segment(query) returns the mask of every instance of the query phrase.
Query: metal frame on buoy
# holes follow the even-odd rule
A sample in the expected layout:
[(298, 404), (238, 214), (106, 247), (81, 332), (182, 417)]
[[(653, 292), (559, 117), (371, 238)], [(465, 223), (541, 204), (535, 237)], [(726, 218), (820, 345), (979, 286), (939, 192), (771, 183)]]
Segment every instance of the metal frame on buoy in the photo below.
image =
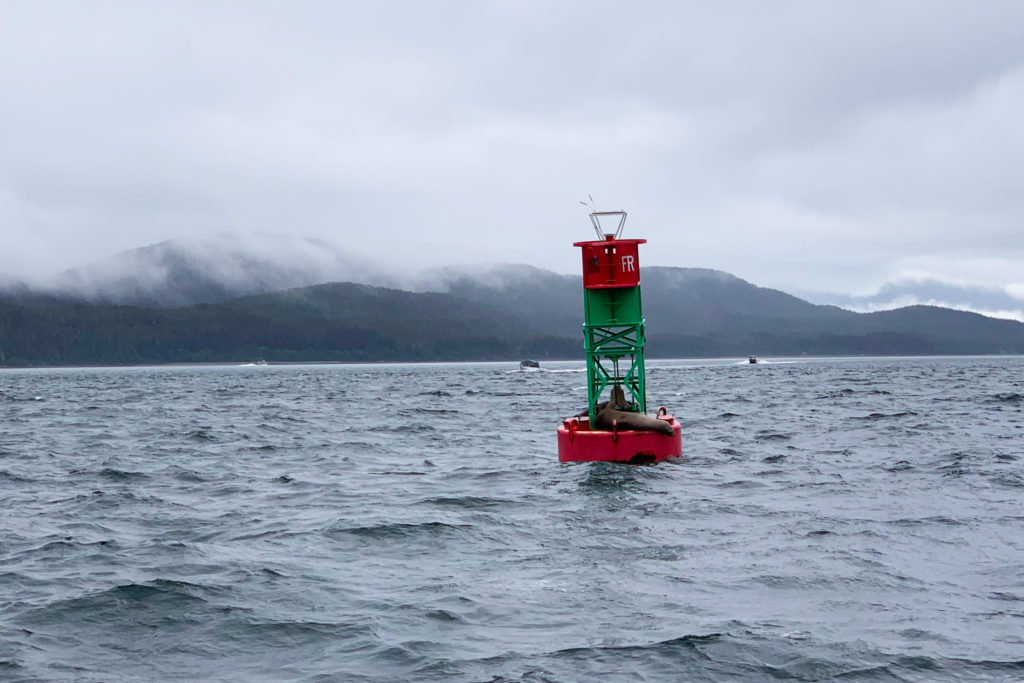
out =
[[(646, 243), (645, 239), (620, 239), (627, 216), (626, 211), (591, 212), (590, 216), (599, 240), (573, 243), (582, 249), (584, 286), (584, 347), (587, 365), (589, 418), (592, 422), (596, 416), (596, 406), (606, 389), (619, 385), (628, 392), (627, 399), (639, 406), (640, 412), (646, 412), (644, 352), (645, 336), (640, 283), (638, 245)], [(615, 232), (603, 232), (601, 218), (619, 218)], [(622, 367), (626, 360), (629, 366)]]
[[(639, 245), (646, 243), (646, 239), (621, 239), (627, 216), (626, 211), (595, 211), (589, 214), (598, 239), (573, 243), (582, 250), (584, 318), (583, 333), (587, 375), (588, 404), (587, 417), (568, 418), (559, 429), (559, 461), (657, 462), (663, 458), (681, 456), (681, 433), (679, 425), (664, 409), (659, 409), (657, 417), (672, 423), (674, 436), (656, 432), (633, 430), (599, 430), (594, 428), (601, 399), (619, 392), (631, 411), (643, 415), (647, 414), (644, 349), (646, 339), (640, 286)], [(615, 224), (614, 230), (605, 230), (602, 221), (607, 225)]]

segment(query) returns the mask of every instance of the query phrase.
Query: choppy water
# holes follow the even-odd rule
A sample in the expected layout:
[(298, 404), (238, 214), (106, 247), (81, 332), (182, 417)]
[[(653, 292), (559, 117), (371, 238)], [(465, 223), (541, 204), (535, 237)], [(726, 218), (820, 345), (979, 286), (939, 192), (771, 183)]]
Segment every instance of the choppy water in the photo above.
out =
[(1024, 359), (1020, 358), (815, 360), (752, 366), (730, 362), (650, 362), (648, 392), (653, 405), (666, 404), (683, 420), (684, 458), (651, 467), (557, 463), (554, 437), (559, 418), (584, 408), (585, 392), (581, 364), (553, 364), (539, 372), (516, 372), (513, 364), (154, 368), (0, 371), (0, 678), (14, 680), (525, 680), (529, 681), (620, 680), (1020, 680), (1024, 676)]

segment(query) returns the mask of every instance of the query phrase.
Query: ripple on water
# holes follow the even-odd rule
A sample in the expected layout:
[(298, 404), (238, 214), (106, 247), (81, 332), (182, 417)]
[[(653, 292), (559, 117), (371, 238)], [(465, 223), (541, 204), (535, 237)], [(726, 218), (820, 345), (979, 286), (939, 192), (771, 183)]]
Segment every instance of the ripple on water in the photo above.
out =
[(1015, 680), (1024, 677), (1021, 659), (1020, 490), (1024, 483), (1020, 380), (1024, 359), (817, 359), (749, 368), (711, 363), (658, 366), (645, 387), (652, 403), (666, 402), (684, 426), (684, 458), (650, 467), (557, 463), (553, 435), (561, 416), (578, 412), (585, 391), (579, 362), (561, 372), (520, 373), (512, 364), (95, 369), (3, 372), (0, 496), (6, 502), (0, 533), (0, 581), (5, 586), (0, 635), (0, 677), (27, 680), (495, 680)]
[(352, 536), (370, 540), (417, 539), (433, 539), (453, 535), (472, 527), (466, 524), (448, 524), (440, 522), (425, 522), (421, 523), (386, 523), (367, 526), (341, 527), (332, 527), (325, 532), (329, 537)]

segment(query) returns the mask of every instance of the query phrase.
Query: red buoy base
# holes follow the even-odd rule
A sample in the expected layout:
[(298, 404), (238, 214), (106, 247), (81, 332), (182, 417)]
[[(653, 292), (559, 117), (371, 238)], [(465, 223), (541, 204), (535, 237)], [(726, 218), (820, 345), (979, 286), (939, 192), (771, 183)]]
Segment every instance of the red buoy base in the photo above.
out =
[(672, 415), (659, 415), (658, 418), (669, 422), (674, 430), (672, 435), (652, 431), (626, 430), (615, 431), (591, 430), (588, 417), (566, 419), (558, 429), (558, 453), (560, 462), (597, 461), (636, 464), (649, 464), (659, 462), (667, 458), (682, 456), (681, 428)]

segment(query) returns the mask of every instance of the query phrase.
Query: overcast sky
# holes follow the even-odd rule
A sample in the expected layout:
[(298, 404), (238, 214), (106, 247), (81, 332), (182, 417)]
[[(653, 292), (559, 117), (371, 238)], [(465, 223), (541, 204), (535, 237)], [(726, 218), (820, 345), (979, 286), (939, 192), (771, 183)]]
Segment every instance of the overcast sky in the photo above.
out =
[(866, 291), (907, 273), (1024, 290), (1024, 1), (957, 1), (561, 2), (556, 0), (192, 2), (0, 0), (0, 272), (18, 275), (53, 271), (161, 240), (221, 231), (287, 233), (332, 239), (359, 254), (411, 269), (450, 263), (509, 261), (576, 273), (579, 256), (570, 243), (593, 236), (582, 201), (591, 193), (600, 208), (629, 210), (626, 236), (649, 239), (640, 258), (644, 264), (717, 268), (785, 291)]

